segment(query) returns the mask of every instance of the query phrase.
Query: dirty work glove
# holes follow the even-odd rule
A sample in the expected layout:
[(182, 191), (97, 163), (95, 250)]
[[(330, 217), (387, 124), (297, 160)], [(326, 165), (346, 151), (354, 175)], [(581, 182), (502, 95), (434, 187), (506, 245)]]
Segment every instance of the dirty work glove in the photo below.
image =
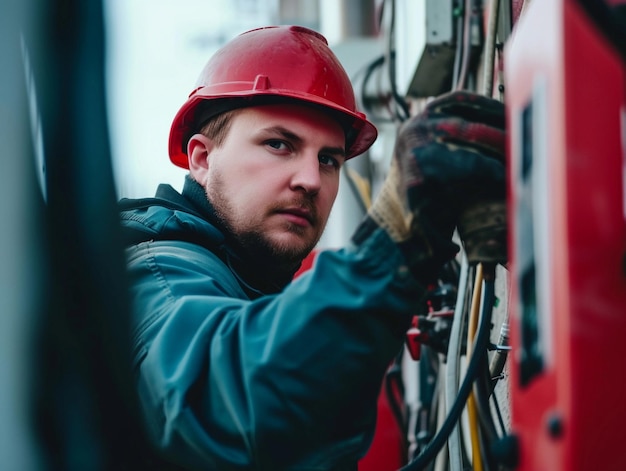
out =
[(354, 237), (355, 242), (362, 240), (375, 228), (383, 228), (404, 253), (415, 277), (423, 283), (434, 282), (441, 267), (457, 254), (459, 247), (452, 242), (452, 235), (461, 215), (465, 212), (481, 206), (482, 202), (503, 202), (505, 197), (505, 139), (504, 106), (498, 101), (464, 91), (444, 95), (430, 102), (423, 111), (403, 124), (397, 138), (390, 170), (380, 191)]

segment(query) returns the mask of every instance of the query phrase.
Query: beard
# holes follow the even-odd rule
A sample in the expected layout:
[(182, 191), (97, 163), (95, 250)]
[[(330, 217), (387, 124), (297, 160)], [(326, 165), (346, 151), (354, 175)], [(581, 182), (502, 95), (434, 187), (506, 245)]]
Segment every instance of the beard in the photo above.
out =
[[(314, 248), (321, 236), (322, 231), (307, 243), (299, 244), (291, 244), (275, 240), (269, 237), (261, 225), (263, 220), (256, 222), (239, 218), (224, 189), (224, 182), (219, 173), (214, 171), (205, 184), (205, 191), (209, 201), (215, 210), (215, 214), (229, 237), (242, 253), (244, 259), (253, 260), (261, 266), (271, 266), (274, 271), (292, 275), (300, 266), (303, 260)], [(268, 214), (287, 206), (298, 206), (310, 210), (312, 225), (320, 225), (315, 205), (310, 195), (303, 195), (293, 201), (278, 203), (267, 209)], [(296, 235), (304, 236), (306, 228), (290, 223), (286, 230)]]

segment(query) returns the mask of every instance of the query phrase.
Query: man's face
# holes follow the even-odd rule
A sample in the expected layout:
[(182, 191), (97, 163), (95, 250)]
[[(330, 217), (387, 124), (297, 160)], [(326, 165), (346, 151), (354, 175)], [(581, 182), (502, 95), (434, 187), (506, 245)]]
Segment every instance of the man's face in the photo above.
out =
[(339, 124), (320, 111), (305, 106), (285, 104), (244, 108), (236, 113), (224, 142), (218, 148), (207, 138), (206, 168), (189, 166), (193, 176), (205, 187), (209, 199), (220, 217), (245, 247), (272, 256), (285, 263), (299, 263), (315, 246), (322, 234), (338, 190), (341, 166), (344, 162), (345, 135)]

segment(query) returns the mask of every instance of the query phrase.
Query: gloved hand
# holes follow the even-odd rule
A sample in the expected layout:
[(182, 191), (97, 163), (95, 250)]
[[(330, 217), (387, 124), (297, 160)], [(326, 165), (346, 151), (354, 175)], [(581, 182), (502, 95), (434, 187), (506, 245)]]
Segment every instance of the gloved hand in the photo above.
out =
[[(356, 242), (375, 227), (383, 228), (404, 252), (414, 275), (423, 283), (434, 281), (440, 268), (457, 254), (459, 247), (452, 242), (452, 235), (461, 215), (467, 211), (469, 215), (465, 226), (470, 227), (469, 236), (475, 236), (471, 214), (480, 214), (484, 204), (502, 204), (505, 199), (505, 139), (504, 106), (498, 101), (468, 92), (460, 91), (444, 95), (430, 102), (422, 112), (404, 123), (397, 138), (390, 170), (381, 189), (354, 238)], [(476, 245), (476, 240), (468, 240), (465, 245)]]

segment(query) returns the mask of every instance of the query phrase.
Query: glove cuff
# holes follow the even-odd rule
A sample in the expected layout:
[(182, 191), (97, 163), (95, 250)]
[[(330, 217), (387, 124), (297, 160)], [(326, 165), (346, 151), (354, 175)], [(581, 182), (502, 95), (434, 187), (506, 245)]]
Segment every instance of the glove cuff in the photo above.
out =
[(368, 215), (378, 226), (386, 231), (392, 240), (398, 243), (409, 239), (411, 234), (410, 230), (411, 226), (412, 215), (409, 211), (404, 200), (404, 196), (400, 194), (398, 189), (401, 188), (400, 176), (397, 164), (394, 158), (388, 174), (374, 202), (368, 211)]
[[(448, 238), (443, 236), (431, 228), (427, 222), (424, 227), (421, 222), (419, 228), (415, 229), (411, 237), (402, 241), (393, 240), (406, 260), (408, 268), (415, 279), (424, 286), (435, 282), (441, 268), (458, 253), (460, 248)], [(355, 232), (352, 237), (352, 242), (356, 245), (361, 245), (378, 230), (382, 229), (369, 213), (368, 213)], [(428, 237), (422, 232), (425, 228), (428, 232)]]

